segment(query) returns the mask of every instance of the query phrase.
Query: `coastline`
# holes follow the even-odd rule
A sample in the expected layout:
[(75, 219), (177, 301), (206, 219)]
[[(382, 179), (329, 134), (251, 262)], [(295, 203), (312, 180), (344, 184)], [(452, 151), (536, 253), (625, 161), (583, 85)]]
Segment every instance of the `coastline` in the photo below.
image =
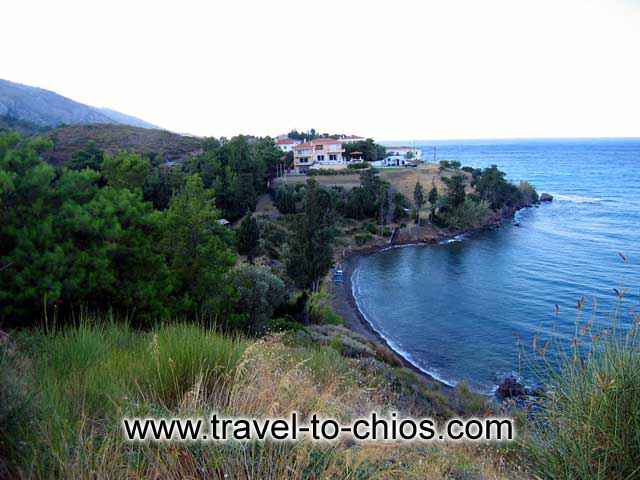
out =
[(363, 336), (384, 351), (388, 357), (393, 358), (396, 364), (414, 372), (423, 383), (446, 390), (454, 390), (452, 386), (438, 379), (417, 367), (393, 348), (385, 338), (376, 331), (360, 310), (353, 295), (351, 279), (356, 265), (360, 257), (378, 252), (393, 245), (375, 247), (370, 250), (354, 251), (344, 258), (342, 265), (344, 279), (342, 284), (332, 283), (332, 301), (334, 311), (344, 319), (347, 328)]
[(505, 220), (513, 219), (516, 212), (522, 209), (531, 207), (534, 205), (525, 205), (511, 210), (507, 214), (494, 217), (484, 226), (473, 229), (461, 231), (428, 231), (426, 236), (415, 235), (404, 236), (399, 242), (373, 244), (343, 252), (341, 262), (343, 273), (343, 281), (340, 285), (330, 280), (332, 295), (332, 304), (334, 311), (345, 320), (345, 326), (351, 330), (363, 336), (383, 350), (400, 365), (418, 374), (418, 378), (426, 384), (438, 387), (445, 391), (453, 391), (455, 387), (439, 379), (418, 367), (391, 346), (388, 340), (379, 333), (375, 329), (363, 314), (358, 306), (352, 290), (352, 277), (357, 263), (361, 257), (373, 254), (391, 248), (397, 248), (405, 246), (434, 245), (488, 229), (500, 228)]

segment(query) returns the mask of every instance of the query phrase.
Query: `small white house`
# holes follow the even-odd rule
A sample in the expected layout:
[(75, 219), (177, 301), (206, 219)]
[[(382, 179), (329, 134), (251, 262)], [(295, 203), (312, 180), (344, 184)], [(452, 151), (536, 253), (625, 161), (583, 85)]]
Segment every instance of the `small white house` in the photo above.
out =
[(422, 153), (421, 149), (413, 147), (405, 146), (397, 146), (393, 147), (386, 147), (386, 153), (388, 157), (392, 157), (396, 156), (400, 157), (404, 157), (408, 159), (417, 161), (421, 161), (422, 157)]
[(279, 149), (285, 153), (287, 153), (291, 151), (293, 151), (294, 146), (295, 146), (302, 143), (303, 142), (299, 140), (295, 140), (287, 138), (280, 138), (276, 140), (276, 145)]

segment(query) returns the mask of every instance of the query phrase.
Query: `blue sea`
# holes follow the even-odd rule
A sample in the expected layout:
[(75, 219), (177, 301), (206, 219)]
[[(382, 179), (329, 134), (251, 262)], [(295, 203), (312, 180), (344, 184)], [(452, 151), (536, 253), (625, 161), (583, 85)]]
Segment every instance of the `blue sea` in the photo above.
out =
[[(554, 202), (519, 211), (514, 222), (507, 222), (503, 228), (474, 234), (435, 246), (408, 246), (391, 249), (360, 258), (353, 273), (352, 287), (359, 308), (372, 325), (400, 353), (420, 369), (451, 385), (466, 380), (475, 391), (490, 393), (505, 375), (516, 373), (529, 385), (539, 381), (534, 360), (527, 354), (535, 336), (568, 346), (575, 333), (578, 317), (576, 304), (584, 296), (587, 319), (595, 307), (594, 331), (609, 328), (617, 297), (614, 289), (627, 289), (620, 323), (629, 321), (628, 309), (640, 302), (640, 139), (618, 140), (589, 140), (555, 140), (420, 142), (424, 157), (431, 159), (435, 145), (438, 160), (456, 160), (473, 167), (485, 167), (495, 164), (513, 181), (527, 180), (541, 192), (552, 193)], [(619, 253), (627, 258), (626, 264)]]

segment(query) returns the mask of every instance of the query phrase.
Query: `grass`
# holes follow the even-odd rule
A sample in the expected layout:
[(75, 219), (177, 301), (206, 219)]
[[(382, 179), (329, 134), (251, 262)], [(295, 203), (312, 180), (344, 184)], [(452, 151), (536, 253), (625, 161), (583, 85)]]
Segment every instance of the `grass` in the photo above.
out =
[[(614, 312), (611, 329), (604, 332), (592, 332), (593, 319), (577, 322), (576, 333), (570, 348), (555, 347), (560, 363), (560, 368), (547, 364), (545, 379), (548, 392), (541, 409), (533, 413), (528, 433), (523, 439), (523, 449), (532, 471), (538, 478), (553, 479), (640, 479), (640, 345), (639, 340), (640, 316), (631, 309), (627, 332), (623, 331), (620, 321), (622, 306)], [(537, 350), (546, 357), (552, 354), (543, 347)], [(586, 351), (581, 344), (588, 339), (590, 345)], [(580, 318), (584, 302), (578, 302)]]
[(512, 478), (492, 454), (481, 447), (465, 445), (416, 445), (403, 447), (388, 445), (356, 445), (345, 441), (334, 444), (289, 443), (239, 444), (131, 444), (124, 441), (120, 427), (122, 416), (205, 416), (214, 411), (230, 416), (288, 416), (293, 409), (304, 416), (314, 412), (347, 420), (374, 410), (385, 412), (393, 409), (419, 415), (434, 414), (432, 410), (416, 409), (424, 393), (397, 386), (405, 381), (395, 368), (378, 361), (345, 358), (332, 346), (296, 345), (278, 335), (252, 341), (228, 336), (193, 324), (161, 325), (150, 331), (136, 331), (123, 324), (85, 318), (79, 325), (47, 333), (37, 330), (12, 333), (12, 341), (2, 344), (0, 399), (0, 478), (248, 478), (262, 479), (473, 478), (472, 474), (490, 478)]

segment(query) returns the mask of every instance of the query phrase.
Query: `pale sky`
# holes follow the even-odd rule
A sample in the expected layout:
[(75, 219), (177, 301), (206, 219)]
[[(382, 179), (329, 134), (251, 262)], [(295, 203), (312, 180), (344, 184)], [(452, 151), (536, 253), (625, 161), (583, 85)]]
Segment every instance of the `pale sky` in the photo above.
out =
[(498, 1), (318, 0), (124, 1), (10, 0), (3, 4), (0, 22), (0, 78), (49, 89), (83, 103), (115, 109), (178, 132), (217, 136), (239, 134), (274, 135), (295, 128), (371, 136), (379, 140), (408, 139), (640, 136), (640, 0), (585, 1), (564, 0)]

